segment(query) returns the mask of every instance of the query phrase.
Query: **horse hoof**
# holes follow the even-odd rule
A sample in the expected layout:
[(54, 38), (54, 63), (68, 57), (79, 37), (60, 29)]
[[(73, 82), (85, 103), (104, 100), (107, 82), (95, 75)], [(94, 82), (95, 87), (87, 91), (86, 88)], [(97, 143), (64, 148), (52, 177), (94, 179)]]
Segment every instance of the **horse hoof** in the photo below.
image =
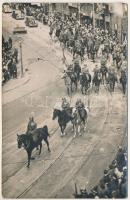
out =
[(27, 165), (27, 168), (29, 168), (29, 165)]

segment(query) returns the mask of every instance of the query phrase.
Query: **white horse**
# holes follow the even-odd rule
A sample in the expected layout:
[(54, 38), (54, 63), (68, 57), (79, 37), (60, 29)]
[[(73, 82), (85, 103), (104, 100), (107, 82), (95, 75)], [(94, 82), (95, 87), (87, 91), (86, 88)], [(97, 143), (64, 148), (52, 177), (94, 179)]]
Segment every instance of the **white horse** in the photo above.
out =
[(79, 110), (75, 108), (73, 108), (73, 118), (74, 116), (73, 123), (74, 134), (74, 138), (76, 137), (77, 133), (81, 136), (81, 128), (83, 127), (84, 132), (86, 130), (86, 126), (88, 117), (89, 109), (87, 106), (86, 108)]

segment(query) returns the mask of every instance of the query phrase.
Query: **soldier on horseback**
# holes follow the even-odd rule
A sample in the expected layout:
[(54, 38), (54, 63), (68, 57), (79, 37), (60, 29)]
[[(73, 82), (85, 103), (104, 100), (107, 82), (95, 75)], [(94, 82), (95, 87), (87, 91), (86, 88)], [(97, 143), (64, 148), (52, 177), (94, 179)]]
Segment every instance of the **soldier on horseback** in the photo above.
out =
[(37, 128), (37, 124), (34, 120), (34, 117), (30, 116), (32, 117), (29, 117), (29, 121), (27, 127), (27, 132), (28, 136), (30, 134), (32, 134), (33, 130), (35, 130)]
[(125, 94), (126, 90), (127, 78), (126, 71), (127, 70), (123, 69), (121, 71), (120, 83), (122, 84), (123, 94)]
[(114, 92), (115, 84), (115, 82), (118, 82), (117, 77), (115, 73), (115, 70), (113, 69), (109, 69), (108, 78), (108, 80), (110, 92)]
[(65, 97), (63, 98), (62, 99), (62, 105), (61, 106), (63, 110), (68, 110), (70, 108), (70, 104)]
[(106, 76), (108, 71), (106, 65), (102, 65), (101, 63), (100, 73), (101, 71), (102, 79), (102, 83), (103, 85), (105, 80), (106, 82)]
[(77, 99), (75, 106), (77, 110), (80, 110), (85, 109), (85, 105), (84, 104), (81, 100), (82, 99)]
[(80, 78), (81, 90), (82, 94), (86, 94), (88, 89), (89, 89), (91, 81), (91, 76), (88, 69), (86, 70), (82, 69), (82, 73), (80, 73)]
[[(34, 117), (32, 116), (30, 117), (29, 118), (29, 122), (28, 122), (26, 135), (28, 136), (27, 139), (27, 144), (29, 147), (30, 143), (31, 142), (33, 141), (33, 135), (32, 137), (33, 131), (37, 129), (37, 124), (34, 120)], [(38, 147), (37, 145), (37, 149), (38, 151)]]
[(81, 132), (80, 131), (82, 127), (84, 131), (86, 129), (87, 117), (87, 109), (86, 109), (84, 104), (81, 99), (77, 99), (76, 103), (75, 104), (75, 108), (73, 109), (72, 118), (73, 129), (75, 133), (74, 135), (74, 139), (76, 136), (78, 132), (79, 134), (80, 136), (81, 134)]
[(65, 97), (63, 98), (62, 99), (62, 105), (61, 103), (62, 110), (64, 110), (68, 115), (68, 116), (72, 117), (72, 113), (71, 109), (70, 104)]
[(77, 80), (79, 81), (79, 76), (81, 72), (81, 67), (79, 63), (79, 60), (76, 59), (74, 62), (74, 72), (75, 72), (77, 76)]
[(95, 86), (94, 89), (96, 93), (99, 93), (99, 89), (101, 81), (101, 73), (97, 65), (96, 65), (94, 69), (94, 74), (92, 82), (93, 82), (93, 86)]

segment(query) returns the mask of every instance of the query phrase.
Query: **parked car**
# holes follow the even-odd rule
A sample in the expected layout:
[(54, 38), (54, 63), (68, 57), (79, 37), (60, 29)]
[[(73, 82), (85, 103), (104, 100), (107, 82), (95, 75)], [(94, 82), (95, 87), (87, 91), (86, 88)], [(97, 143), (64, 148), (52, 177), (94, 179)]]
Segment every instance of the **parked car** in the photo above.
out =
[(23, 20), (24, 18), (24, 14), (22, 13), (20, 12), (22, 11), (14, 10), (12, 12), (12, 17), (17, 20)]
[(27, 29), (26, 31), (25, 27), (20, 27), (18, 26), (13, 29), (13, 34), (26, 34), (27, 33)]
[(30, 16), (26, 17), (26, 18), (25, 22), (26, 26), (33, 27), (38, 27), (38, 24), (33, 16)]
[(3, 4), (2, 9), (4, 13), (12, 13), (12, 9), (11, 9), (9, 4), (8, 3), (6, 4), (7, 3)]

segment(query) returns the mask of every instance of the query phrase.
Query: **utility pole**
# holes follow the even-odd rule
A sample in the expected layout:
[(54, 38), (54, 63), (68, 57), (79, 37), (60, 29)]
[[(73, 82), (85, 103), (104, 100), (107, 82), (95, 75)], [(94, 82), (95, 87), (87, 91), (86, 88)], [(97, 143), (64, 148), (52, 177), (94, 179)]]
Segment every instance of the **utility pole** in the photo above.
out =
[(81, 24), (80, 17), (80, 2), (78, 5), (78, 10), (79, 20), (79, 24)]
[(21, 63), (21, 77), (23, 77), (23, 67), (22, 54), (22, 43), (20, 41), (20, 51)]

